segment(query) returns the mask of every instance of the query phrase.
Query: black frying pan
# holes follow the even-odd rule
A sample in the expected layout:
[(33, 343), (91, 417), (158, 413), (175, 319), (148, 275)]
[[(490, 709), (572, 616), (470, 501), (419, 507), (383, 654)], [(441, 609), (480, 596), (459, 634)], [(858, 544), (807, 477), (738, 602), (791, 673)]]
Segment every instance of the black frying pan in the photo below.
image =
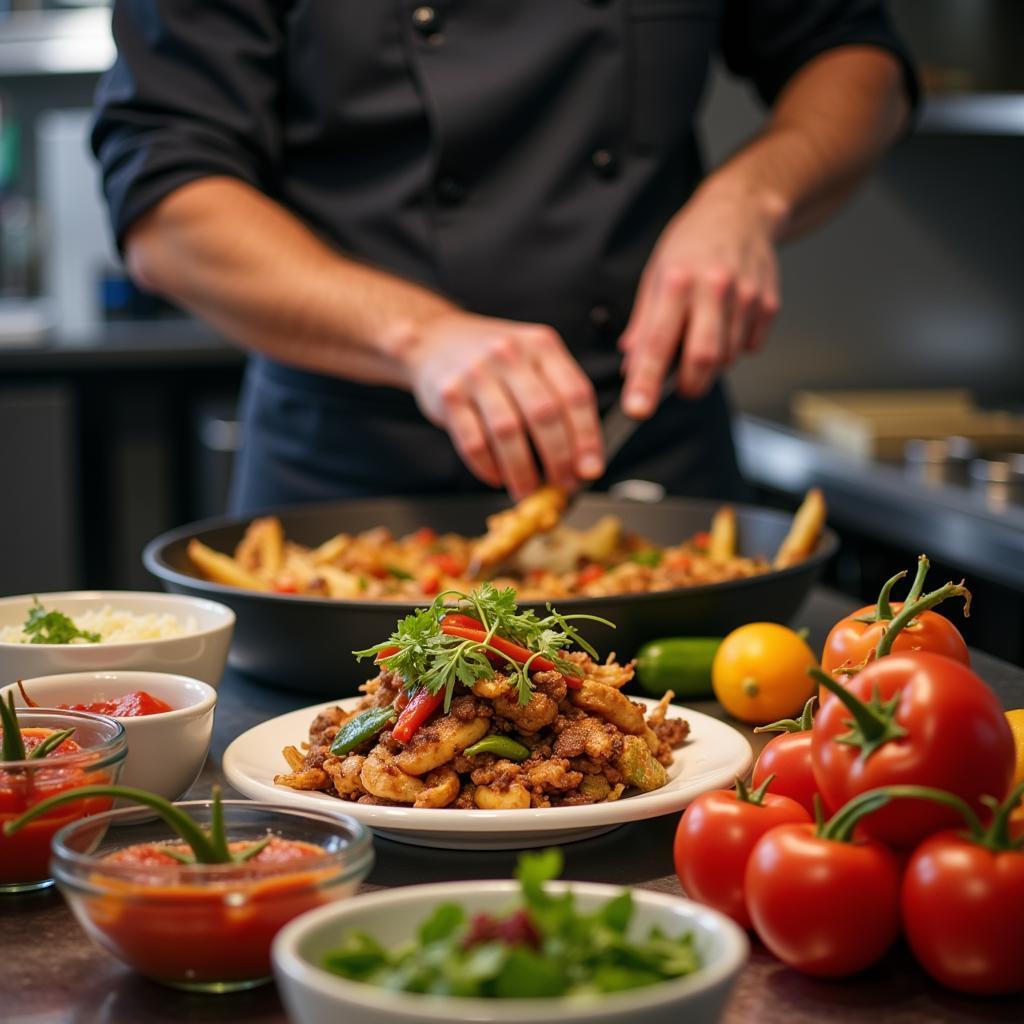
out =
[[(425, 602), (342, 600), (261, 593), (224, 586), (199, 578), (185, 551), (190, 538), (195, 537), (216, 550), (232, 553), (249, 521), (250, 517), (209, 519), (170, 531), (149, 542), (143, 554), (144, 564), (170, 591), (219, 600), (236, 611), (237, 623), (229, 660), (231, 667), (277, 685), (339, 697), (350, 694), (374, 671), (368, 662), (358, 663), (349, 652), (379, 643), (392, 632), (397, 618)], [(618, 624), (615, 630), (589, 623), (581, 632), (603, 653), (613, 650), (622, 658), (631, 657), (646, 640), (673, 635), (722, 635), (741, 624), (754, 620), (788, 621), (837, 547), (836, 536), (826, 529), (815, 553), (804, 562), (785, 570), (733, 581), (660, 592), (558, 600), (558, 611), (595, 613)], [(384, 524), (399, 536), (422, 526), (474, 536), (483, 533), (485, 516), (507, 506), (507, 499), (496, 496), (421, 499), (391, 498), (296, 506), (277, 510), (287, 538), (314, 547), (338, 532), (357, 532)], [(672, 498), (651, 505), (586, 493), (575, 502), (566, 523), (585, 527), (606, 513), (618, 514), (626, 528), (660, 545), (675, 544), (696, 532), (707, 529), (718, 502)], [(791, 516), (774, 510), (737, 506), (741, 554), (772, 556), (790, 526)]]

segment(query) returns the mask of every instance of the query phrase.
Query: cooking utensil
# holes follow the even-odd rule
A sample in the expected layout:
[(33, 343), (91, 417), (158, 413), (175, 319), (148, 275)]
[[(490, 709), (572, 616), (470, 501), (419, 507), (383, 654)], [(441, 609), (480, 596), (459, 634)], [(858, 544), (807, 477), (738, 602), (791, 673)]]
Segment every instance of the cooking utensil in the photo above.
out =
[[(278, 685), (337, 697), (351, 692), (372, 673), (371, 665), (356, 662), (349, 652), (366, 647), (390, 635), (398, 618), (425, 604), (423, 600), (342, 600), (246, 591), (199, 579), (185, 548), (193, 536), (219, 551), (233, 551), (250, 520), (250, 516), (213, 519), (177, 528), (154, 539), (144, 550), (144, 565), (171, 591), (213, 598), (233, 608), (238, 616), (229, 662), (233, 668)], [(732, 581), (656, 592), (561, 599), (556, 604), (563, 613), (583, 612), (606, 617), (618, 625), (614, 631), (593, 623), (582, 622), (582, 632), (602, 652), (616, 650), (621, 658), (630, 658), (645, 641), (671, 635), (723, 635), (748, 620), (788, 621), (839, 544), (834, 534), (826, 529), (814, 555), (790, 568)], [(280, 516), (286, 536), (311, 547), (342, 530), (355, 533), (384, 524), (398, 536), (424, 526), (473, 536), (481, 534), (486, 516), (506, 506), (508, 500), (499, 494), (461, 497), (368, 499), (283, 508), (273, 513)], [(698, 531), (707, 529), (718, 502), (693, 499), (671, 499), (645, 506), (602, 494), (582, 495), (566, 521), (577, 527), (589, 526), (602, 515), (617, 514), (628, 529), (643, 535), (655, 544), (675, 544)], [(775, 510), (737, 506), (741, 554), (771, 556), (787, 533), (792, 516)], [(544, 615), (544, 601), (523, 601)]]

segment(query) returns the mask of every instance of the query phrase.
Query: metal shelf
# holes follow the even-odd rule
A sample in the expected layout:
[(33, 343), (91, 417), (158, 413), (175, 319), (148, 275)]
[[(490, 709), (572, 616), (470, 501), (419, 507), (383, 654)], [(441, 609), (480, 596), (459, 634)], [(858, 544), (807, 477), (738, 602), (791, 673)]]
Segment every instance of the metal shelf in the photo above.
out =
[(8, 77), (92, 73), (104, 72), (114, 61), (115, 49), (111, 33), (111, 11), (107, 6), (77, 10), (62, 10), (14, 12), (0, 21), (0, 76)]
[(1024, 136), (1024, 93), (962, 93), (927, 97), (917, 128), (918, 133), (1000, 136)]

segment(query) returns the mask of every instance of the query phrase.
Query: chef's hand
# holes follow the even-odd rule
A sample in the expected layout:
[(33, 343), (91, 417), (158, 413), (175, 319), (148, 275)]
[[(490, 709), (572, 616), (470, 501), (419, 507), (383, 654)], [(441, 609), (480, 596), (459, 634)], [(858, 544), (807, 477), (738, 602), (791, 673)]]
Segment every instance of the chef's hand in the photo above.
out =
[(630, 415), (643, 420), (655, 410), (666, 373), (679, 354), (679, 390), (685, 395), (696, 397), (706, 393), (721, 370), (731, 365), (739, 354), (758, 350), (779, 307), (778, 274), (773, 224), (761, 205), (726, 189), (702, 188), (665, 227), (643, 273), (631, 317), (619, 343), (624, 355), (623, 409)]
[(571, 490), (582, 480), (596, 479), (604, 470), (603, 448), (594, 388), (557, 333), (548, 326), (480, 316), (454, 310), (428, 320), (421, 328), (408, 364), (411, 389), (424, 416), (448, 431), (460, 456), (478, 478), (495, 487), (504, 485), (517, 501), (537, 488), (541, 480), (530, 443), (537, 453), (548, 481)]

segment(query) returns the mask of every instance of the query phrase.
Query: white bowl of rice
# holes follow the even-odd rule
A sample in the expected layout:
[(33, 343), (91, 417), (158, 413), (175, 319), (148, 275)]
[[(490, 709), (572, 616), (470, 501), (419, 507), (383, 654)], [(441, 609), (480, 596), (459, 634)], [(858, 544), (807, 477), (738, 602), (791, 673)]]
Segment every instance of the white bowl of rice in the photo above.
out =
[(184, 595), (123, 591), (74, 591), (0, 598), (0, 684), (41, 676), (84, 671), (141, 670), (187, 675), (216, 687), (223, 675), (235, 621), (234, 611), (216, 602)]

